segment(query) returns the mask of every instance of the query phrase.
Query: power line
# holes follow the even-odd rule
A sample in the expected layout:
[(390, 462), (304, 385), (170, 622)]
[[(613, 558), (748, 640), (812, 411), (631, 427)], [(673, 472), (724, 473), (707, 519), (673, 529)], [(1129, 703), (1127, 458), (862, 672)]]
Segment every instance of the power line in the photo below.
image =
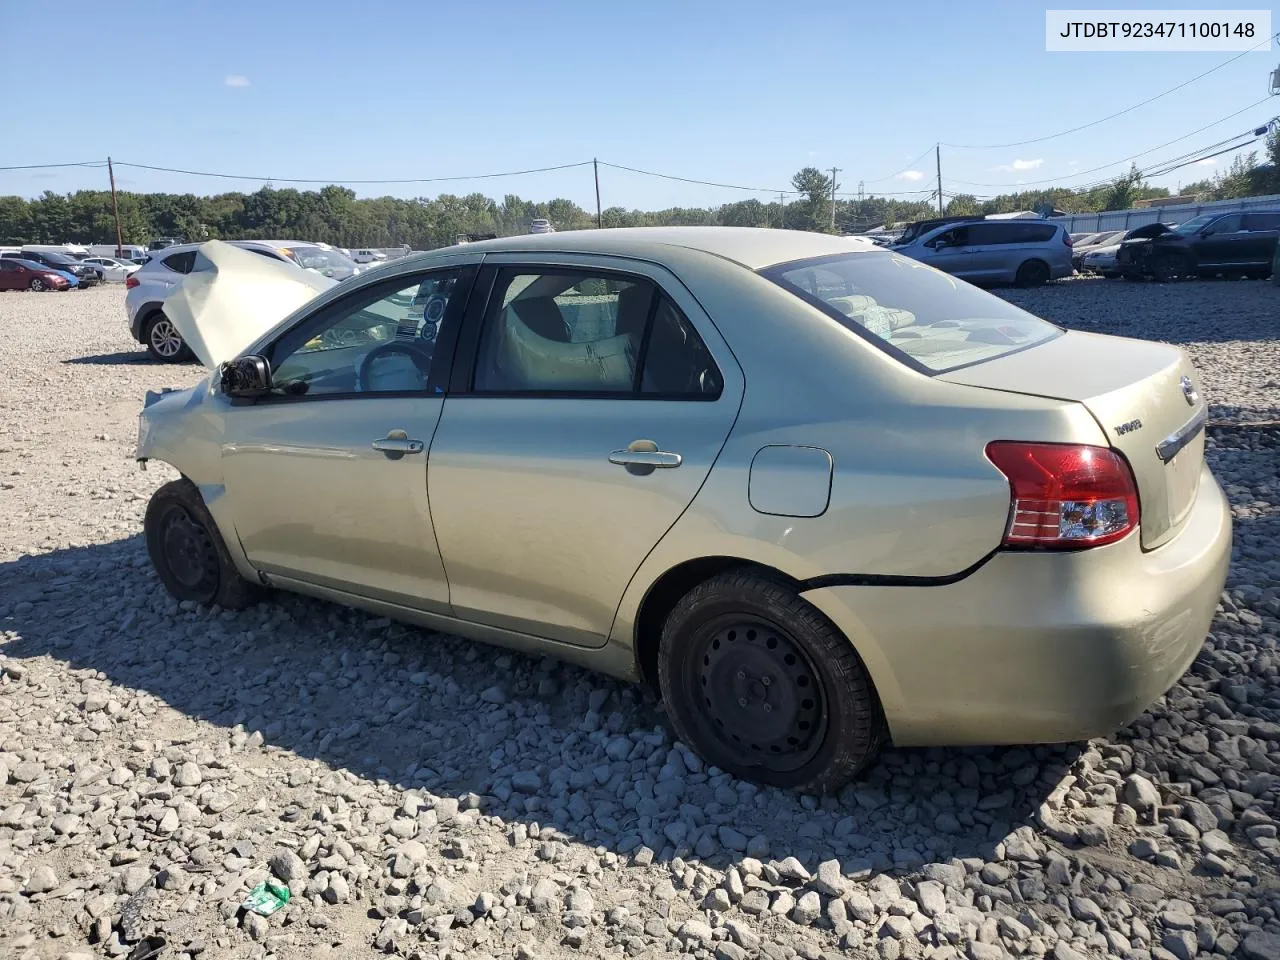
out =
[(919, 156), (910, 162), (903, 168), (893, 173), (880, 178), (874, 178), (864, 179), (864, 182), (869, 183), (880, 182), (897, 177), (898, 175), (906, 172), (912, 170), (919, 161), (925, 158), (935, 148), (928, 148)]
[(1088, 169), (1033, 181), (1023, 181), (1019, 183), (995, 183), (966, 181), (953, 178), (953, 182), (971, 186), (996, 187), (1010, 187), (1014, 188), (1060, 182), (1078, 176), (1082, 176), (1122, 164), (1182, 141), (1250, 110), (1268, 101), (1268, 97), (1174, 139), (1140, 152), (1128, 154), (1125, 158)]
[(599, 161), (599, 165), (643, 175), (680, 182), (752, 192), (759, 192), (773, 194), (799, 194), (800, 191), (737, 185), (696, 179), (650, 171), (605, 161)]
[(0, 166), (0, 171), (6, 171), (36, 169), (45, 169), (75, 167), (100, 168), (107, 166), (105, 161), (92, 161), (88, 162), (35, 164), (7, 166)]
[(337, 178), (319, 179), (251, 176), (199, 171), (120, 161), (115, 161), (115, 165), (155, 171), (214, 178), (289, 183), (322, 184), (400, 184), (446, 182), (500, 178), (568, 169), (592, 165), (592, 159), (581, 162), (506, 172), (458, 176), (392, 179), (343, 179)]
[(1259, 43), (1210, 69), (1158, 94), (1097, 120), (1045, 136), (1007, 143), (977, 145), (943, 144), (956, 149), (995, 149), (1022, 146), (1038, 143), (1081, 131), (1124, 115), (1158, 100), (1204, 78), (1270, 43), (1280, 34), (1268, 37)]

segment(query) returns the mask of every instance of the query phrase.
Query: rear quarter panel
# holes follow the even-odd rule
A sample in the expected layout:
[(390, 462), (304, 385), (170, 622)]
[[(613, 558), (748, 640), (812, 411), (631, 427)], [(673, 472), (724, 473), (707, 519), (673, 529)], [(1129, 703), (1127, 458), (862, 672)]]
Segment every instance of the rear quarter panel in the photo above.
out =
[[(661, 575), (683, 562), (704, 557), (732, 557), (768, 566), (799, 580), (838, 574), (884, 577), (950, 577), (980, 561), (1000, 544), (1009, 512), (1009, 484), (983, 454), (987, 442), (1000, 439), (1103, 443), (1098, 425), (1079, 403), (1009, 395), (943, 382), (910, 369), (771, 282), (740, 268), (714, 264), (682, 276), (716, 323), (745, 371), (746, 387), (739, 418), (709, 478), (690, 507), (646, 559), (625, 595), (613, 633), (628, 636), (644, 594)], [(831, 497), (825, 513), (815, 517), (770, 516), (753, 510), (748, 495), (750, 465), (761, 448), (771, 444), (809, 445), (829, 451), (833, 462)]]

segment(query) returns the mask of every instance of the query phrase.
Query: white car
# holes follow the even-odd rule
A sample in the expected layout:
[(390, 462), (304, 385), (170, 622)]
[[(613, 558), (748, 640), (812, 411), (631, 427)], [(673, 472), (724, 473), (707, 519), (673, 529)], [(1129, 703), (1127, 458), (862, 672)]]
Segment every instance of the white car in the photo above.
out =
[(386, 254), (379, 250), (371, 249), (353, 249), (350, 254), (350, 259), (359, 264), (365, 264), (385, 261), (387, 259)]
[(124, 283), (128, 277), (140, 269), (140, 265), (110, 257), (98, 256), (84, 257), (81, 262), (96, 269), (104, 281)]

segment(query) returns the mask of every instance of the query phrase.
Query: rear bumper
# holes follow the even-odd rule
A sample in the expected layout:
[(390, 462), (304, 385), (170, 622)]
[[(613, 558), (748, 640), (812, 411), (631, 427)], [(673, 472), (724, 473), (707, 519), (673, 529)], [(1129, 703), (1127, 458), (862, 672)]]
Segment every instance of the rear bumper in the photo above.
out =
[(831, 617), (859, 649), (879, 691), (894, 742), (900, 745), (937, 745), (1061, 742), (1106, 735), (1130, 722), (1179, 680), (1200, 651), (1226, 578), (1231, 548), (1231, 513), (1222, 490), (1206, 466), (1194, 508), (1178, 535), (1160, 548), (1144, 553), (1135, 534), (1116, 544), (1081, 553), (998, 553), (977, 571), (952, 585), (917, 587), (830, 587), (807, 592), (804, 596)]

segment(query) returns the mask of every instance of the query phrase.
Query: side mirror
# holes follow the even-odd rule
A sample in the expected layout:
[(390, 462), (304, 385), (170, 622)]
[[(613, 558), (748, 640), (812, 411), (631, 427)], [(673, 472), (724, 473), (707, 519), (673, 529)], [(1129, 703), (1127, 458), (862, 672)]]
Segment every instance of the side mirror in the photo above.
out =
[(256, 398), (267, 393), (271, 386), (271, 376), (270, 365), (264, 357), (256, 356), (248, 356), (225, 362), (219, 366), (220, 386), (223, 393), (231, 398)]

